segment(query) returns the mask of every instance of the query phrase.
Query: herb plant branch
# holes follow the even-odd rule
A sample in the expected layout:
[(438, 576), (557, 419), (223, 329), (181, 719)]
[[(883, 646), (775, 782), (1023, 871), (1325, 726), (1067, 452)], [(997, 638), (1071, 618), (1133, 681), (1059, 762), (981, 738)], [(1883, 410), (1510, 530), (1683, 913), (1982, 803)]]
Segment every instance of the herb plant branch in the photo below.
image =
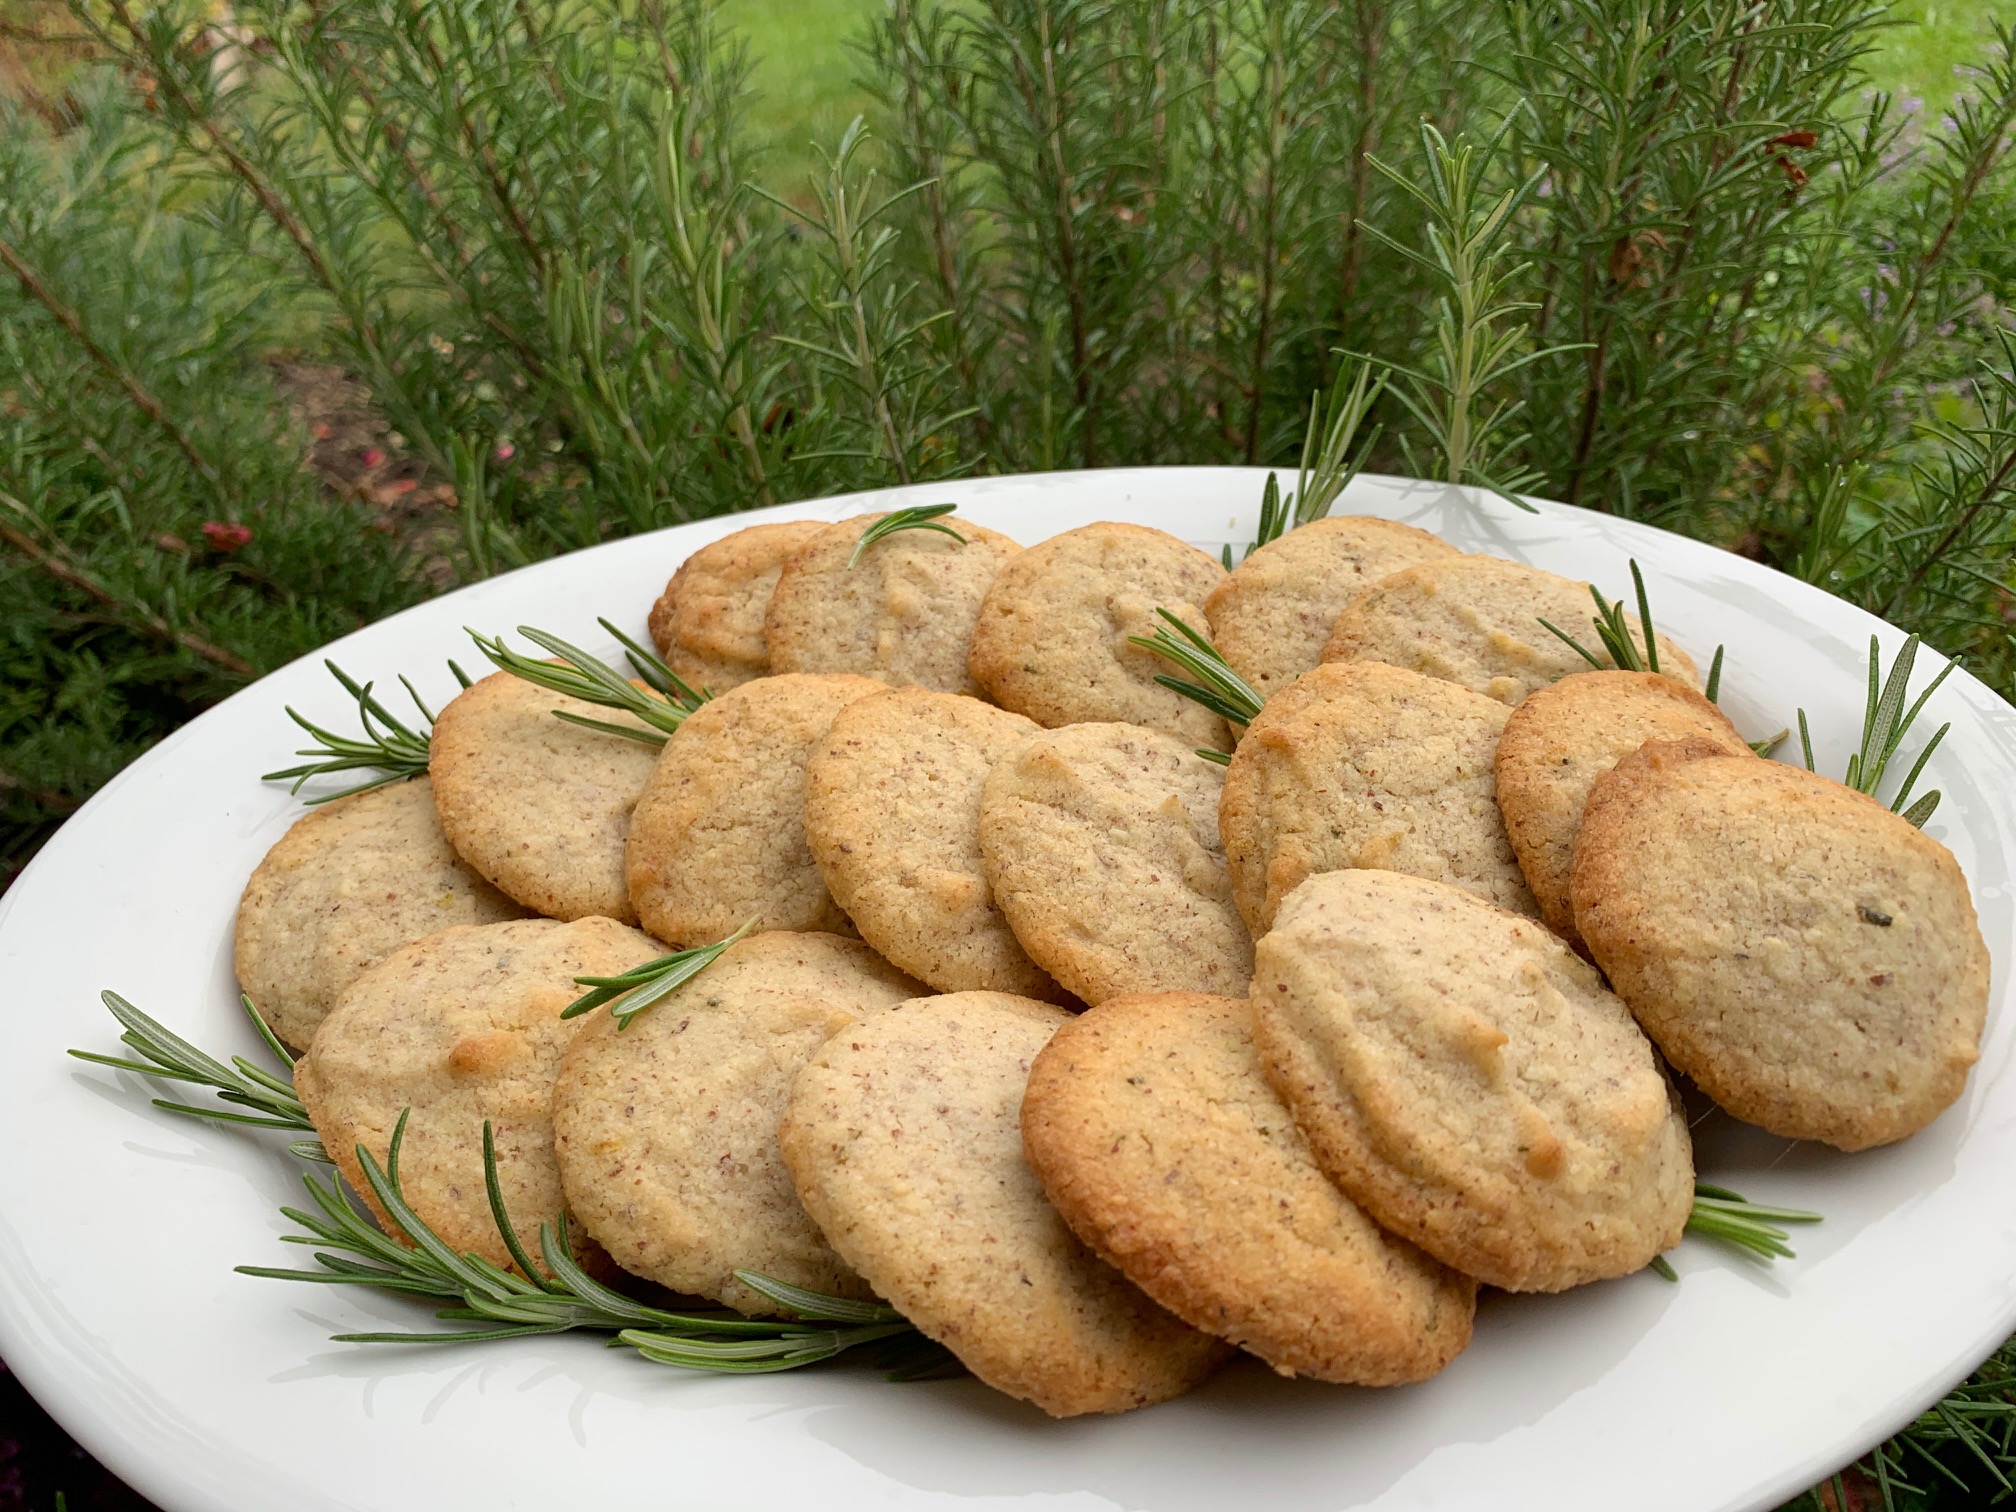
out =
[(880, 541), (899, 532), (909, 530), (931, 530), (947, 535), (963, 546), (968, 539), (940, 518), (955, 512), (957, 505), (948, 503), (928, 506), (911, 506), (891, 512), (874, 522), (862, 533), (849, 557), (848, 566), (854, 567), (866, 552)]
[(532, 626), (520, 626), (520, 633), (559, 660), (555, 663), (513, 651), (498, 637), (487, 637), (472, 629), (468, 631), (478, 648), (498, 668), (537, 685), (579, 700), (627, 712), (648, 727), (643, 729), (554, 710), (555, 718), (658, 747), (711, 695), (684, 682), (650, 651), (603, 618), (598, 623), (624, 646), (625, 654), (637, 678), (648, 685), (644, 690), (605, 662), (573, 644)]
[(576, 977), (574, 983), (592, 989), (569, 1003), (560, 1016), (567, 1019), (582, 1016), (607, 1003), (620, 1028), (628, 1028), (634, 1017), (698, 975), (731, 946), (749, 934), (757, 922), (753, 918), (728, 937), (714, 943), (668, 954), (618, 975)]
[[(360, 684), (329, 659), (323, 663), (342, 688), (356, 700), (362, 736), (344, 736), (316, 724), (288, 705), (286, 715), (319, 743), (294, 754), (315, 758), (307, 763), (262, 775), (264, 781), (293, 780), (293, 793), (315, 777), (356, 770), (376, 770), (381, 776), (310, 800), (311, 806), (392, 784), (427, 772), (433, 714), (406, 677), (399, 678), (426, 727), (418, 730), (396, 717), (374, 696), (372, 684)], [(448, 665), (462, 686), (470, 685), (465, 673), (451, 661)]]

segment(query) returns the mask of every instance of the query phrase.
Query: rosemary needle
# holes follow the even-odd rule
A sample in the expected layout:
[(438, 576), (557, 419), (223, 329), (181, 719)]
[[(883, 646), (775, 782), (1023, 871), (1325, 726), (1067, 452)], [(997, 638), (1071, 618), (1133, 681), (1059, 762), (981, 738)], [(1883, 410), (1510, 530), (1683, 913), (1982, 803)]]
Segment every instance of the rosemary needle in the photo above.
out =
[[(1790, 1232), (1781, 1225), (1819, 1223), (1823, 1215), (1801, 1210), (1774, 1208), (1750, 1203), (1738, 1193), (1714, 1184), (1696, 1181), (1694, 1203), (1683, 1232), (1718, 1242), (1765, 1261), (1796, 1256), (1788, 1241)], [(1667, 1280), (1679, 1279), (1670, 1264), (1661, 1256), (1654, 1259), (1651, 1266)]]
[(648, 727), (642, 729), (555, 710), (553, 715), (567, 722), (659, 747), (711, 695), (684, 682), (658, 657), (603, 618), (597, 622), (622, 644), (633, 672), (648, 687), (640, 689), (632, 679), (581, 648), (535, 627), (519, 626), (519, 633), (557, 659), (557, 663), (524, 655), (507, 647), (500, 637), (487, 637), (472, 629), (468, 632), (480, 650), (500, 670), (574, 699), (630, 713)]
[[(1158, 608), (1156, 613), (1164, 623), (1150, 636), (1129, 636), (1129, 643), (1175, 664), (1194, 678), (1195, 682), (1160, 674), (1154, 680), (1243, 729), (1261, 711), (1262, 698), (1226, 661), (1212, 642), (1170, 611)], [(1199, 750), (1198, 754), (1214, 760), (1230, 758), (1224, 753)]]
[(609, 1003), (620, 1028), (626, 1028), (634, 1016), (698, 975), (731, 945), (745, 937), (757, 922), (753, 917), (728, 937), (711, 944), (669, 954), (612, 977), (584, 976), (575, 978), (574, 983), (592, 989), (569, 1004), (560, 1015), (563, 1019), (577, 1017)]
[[(428, 728), (417, 729), (395, 716), (373, 693), (374, 684), (360, 684), (330, 659), (323, 663), (344, 690), (356, 700), (362, 736), (343, 736), (311, 721), (289, 705), (285, 711), (290, 719), (320, 743), (294, 752), (315, 759), (297, 766), (262, 775), (264, 781), (292, 780), (295, 794), (313, 777), (355, 770), (376, 770), (381, 776), (308, 801), (314, 806), (423, 774), (428, 769), (431, 729), (435, 717), (406, 677), (399, 679)], [(448, 664), (463, 687), (470, 685), (465, 673), (452, 661)]]
[(950, 514), (957, 508), (957, 504), (945, 504), (908, 507), (891, 512), (871, 524), (860, 536), (847, 562), (850, 568), (857, 564), (864, 553), (876, 543), (896, 533), (907, 530), (930, 530), (950, 536), (964, 546), (968, 539), (949, 525), (942, 523), (940, 517)]

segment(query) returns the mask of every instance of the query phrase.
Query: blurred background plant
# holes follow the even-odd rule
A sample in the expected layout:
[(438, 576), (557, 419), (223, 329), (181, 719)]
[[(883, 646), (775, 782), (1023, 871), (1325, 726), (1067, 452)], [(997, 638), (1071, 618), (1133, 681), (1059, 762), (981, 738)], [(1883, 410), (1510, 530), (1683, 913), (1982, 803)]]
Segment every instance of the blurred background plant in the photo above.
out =
[[(978, 472), (1167, 462), (1293, 464), (1317, 393), (1353, 352), (1391, 370), (1366, 425), (1373, 468), (1479, 481), (1655, 521), (1788, 570), (1919, 632), (2007, 694), (2016, 690), (2011, 580), (2016, 494), (2016, 71), (2009, 34), (1972, 12), (1825, 0), (774, 0), (729, 9), (675, 0), (0, 0), (0, 886), (68, 813), (137, 753), (235, 687), (346, 630), (455, 583), (610, 537), (776, 501)], [(1970, 1505), (2013, 1471), (2006, 1366), (1957, 1406), (1806, 1502), (1818, 1507)]]

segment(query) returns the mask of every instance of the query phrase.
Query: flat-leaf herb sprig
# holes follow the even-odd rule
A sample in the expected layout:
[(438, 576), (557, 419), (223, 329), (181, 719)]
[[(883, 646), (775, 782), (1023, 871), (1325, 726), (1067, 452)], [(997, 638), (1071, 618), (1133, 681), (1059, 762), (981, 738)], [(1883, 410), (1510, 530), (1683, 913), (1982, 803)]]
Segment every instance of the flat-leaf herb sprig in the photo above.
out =
[(467, 630), (480, 651), (501, 670), (539, 686), (574, 699), (627, 712), (647, 726), (643, 729), (557, 710), (551, 712), (563, 721), (658, 747), (712, 695), (683, 681), (661, 658), (603, 618), (597, 623), (622, 645), (633, 673), (647, 686), (640, 689), (632, 679), (580, 647), (533, 626), (519, 626), (519, 633), (559, 661), (555, 662), (525, 655), (508, 647), (501, 638)]
[[(374, 694), (374, 684), (358, 682), (330, 659), (323, 665), (356, 702), (362, 735), (346, 736), (313, 722), (290, 705), (284, 710), (290, 719), (319, 743), (293, 753), (313, 759), (296, 766), (264, 774), (261, 781), (292, 781), (294, 794), (313, 778), (366, 769), (380, 773), (375, 778), (307, 800), (313, 806), (402, 781), (427, 772), (434, 714), (405, 676), (399, 678), (426, 727), (419, 729), (396, 716)], [(448, 665), (463, 688), (470, 680), (452, 660)]]

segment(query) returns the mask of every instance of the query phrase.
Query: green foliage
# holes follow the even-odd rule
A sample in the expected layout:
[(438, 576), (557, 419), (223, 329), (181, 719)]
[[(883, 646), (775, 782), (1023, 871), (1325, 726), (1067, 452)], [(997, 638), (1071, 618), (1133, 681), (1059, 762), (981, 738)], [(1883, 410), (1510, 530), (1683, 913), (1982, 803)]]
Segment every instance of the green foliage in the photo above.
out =
[[(227, 27), (199, 0), (63, 0), (76, 37), (61, 78), (0, 120), (0, 863), (19, 856), (136, 752), (251, 676), (440, 585), (614, 536), (752, 505), (967, 472), (1177, 461), (1309, 465), (1274, 524), (1362, 463), (1511, 487), (1661, 523), (1775, 564), (1890, 618), (2008, 692), (2015, 685), (2016, 305), (2016, 70), (2006, 29), (1974, 50), (1948, 113), (1931, 119), (1870, 86), (1888, 15), (1865, 0), (892, 0), (867, 14), (859, 81), (878, 105), (866, 123), (788, 147), (811, 180), (754, 179), (773, 133), (748, 120), (753, 62), (707, 0), (239, 0)], [(455, 509), (418, 534), (318, 480), (265, 361), (276, 354), (341, 368)], [(1945, 1472), (1991, 1488), (2010, 1451), (1952, 1426), (1994, 1420), (2002, 1386), (1980, 1383), (1957, 1419), (1927, 1419), (1879, 1470), (1932, 1488), (1890, 1505), (1957, 1505)]]

